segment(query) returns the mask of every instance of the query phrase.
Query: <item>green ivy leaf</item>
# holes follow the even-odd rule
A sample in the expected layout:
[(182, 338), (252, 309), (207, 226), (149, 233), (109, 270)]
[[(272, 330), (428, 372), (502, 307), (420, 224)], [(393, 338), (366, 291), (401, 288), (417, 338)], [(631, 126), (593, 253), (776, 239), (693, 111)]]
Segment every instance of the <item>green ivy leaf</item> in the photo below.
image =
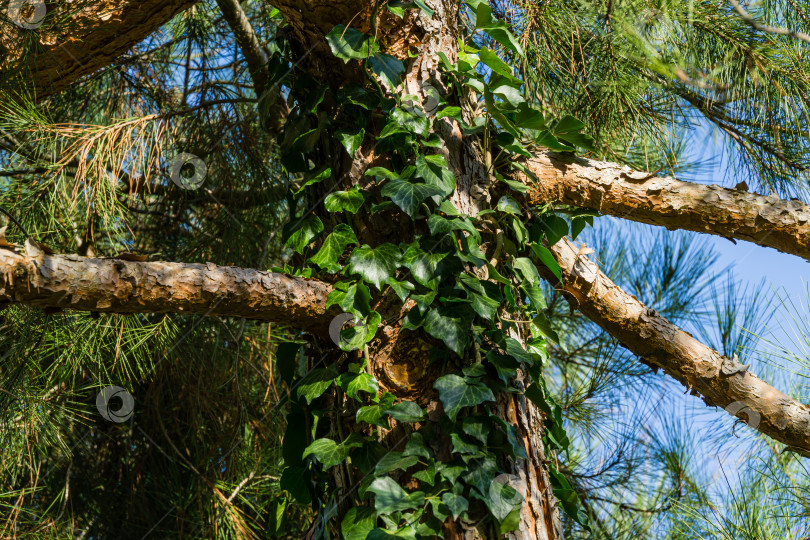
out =
[(373, 176), (377, 177), (392, 180), (400, 178), (397, 174), (383, 167), (372, 167), (363, 174), (366, 176)]
[(354, 315), (358, 318), (363, 318), (370, 313), (370, 304), (371, 296), (368, 287), (362, 283), (341, 281), (335, 284), (333, 289), (328, 296), (326, 307), (328, 308), (333, 305), (338, 305), (345, 312)]
[(438, 379), (434, 385), (434, 387), (438, 392), (446, 413), (451, 420), (455, 421), (456, 416), (461, 409), (465, 407), (473, 407), (481, 403), (488, 401), (494, 401), (495, 398), (491, 390), (482, 382), (475, 380), (466, 379), (454, 374), (449, 374)]
[(496, 178), (510, 187), (511, 189), (520, 193), (525, 193), (529, 191), (529, 187), (521, 182), (503, 177), (500, 173), (496, 173)]
[(304, 248), (317, 238), (324, 230), (323, 224), (319, 218), (313, 213), (305, 217), (292, 220), (285, 225), (283, 229), (283, 237), (285, 240), (285, 245), (292, 248), (298, 253), (302, 253)]
[(568, 234), (569, 229), (568, 224), (565, 219), (553, 214), (547, 214), (540, 217), (539, 222), (540, 226), (542, 227), (550, 245), (555, 245), (560, 239)]
[(300, 188), (295, 191), (294, 195), (298, 195), (308, 186), (322, 181), (331, 176), (331, 168), (325, 168), (319, 172), (315, 173), (302, 184)]
[(448, 219), (437, 214), (431, 214), (428, 218), (428, 224), (431, 235), (436, 235), (445, 234), (454, 230), (462, 230), (467, 232), (476, 239), (480, 239), (480, 234), (468, 218), (464, 217), (451, 219)]
[(489, 485), (488, 501), (485, 501), (494, 517), (500, 522), (504, 520), (513, 510), (521, 504), (524, 497), (511, 486), (507, 484), (496, 481)]
[(485, 0), (468, 0), (467, 3), (472, 9), (475, 14), (475, 28), (485, 32), (496, 41), (517, 55), (522, 56), (524, 52), (520, 44), (513, 34), (508, 29), (508, 25), (504, 20), (493, 20), (490, 4)]
[[(393, 123), (395, 129), (402, 129), (414, 134), (422, 136), (426, 135), (430, 129), (430, 121), (424, 116), (424, 112), (416, 109), (406, 110), (402, 108), (394, 108), (391, 113), (389, 124)], [(383, 138), (385, 134), (384, 129), (379, 138)]]
[(483, 47), (478, 53), (480, 61), (487, 65), (492, 71), (516, 85), (520, 85), (523, 83), (514, 76), (514, 71), (512, 67), (504, 62), (497, 54), (485, 47)]
[(404, 2), (400, 0), (391, 0), (386, 4), (386, 8), (393, 14), (400, 18), (404, 18), (405, 10), (413, 6), (408, 2)]
[(569, 133), (567, 134), (562, 134), (556, 135), (559, 139), (569, 143), (569, 144), (581, 147), (589, 151), (594, 151), (595, 149), (594, 139), (588, 135), (580, 133)]
[(429, 18), (433, 18), (434, 11), (430, 8), (427, 5), (424, 1), (425, 0), (414, 0), (414, 2)]
[(557, 333), (552, 327), (550, 322), (544, 313), (540, 312), (532, 320), (532, 324), (544, 335), (555, 343), (560, 344), (560, 339)]
[[(491, 92), (513, 107), (517, 107), (518, 106), (526, 101), (521, 91), (510, 84), (501, 84), (490, 88)], [(512, 143), (508, 142), (503, 146)], [(512, 140), (514, 140), (513, 136)]]
[(549, 250), (545, 247), (537, 243), (535, 243), (530, 246), (542, 263), (562, 282), (561, 272), (561, 268)]
[(515, 426), (492, 414), (490, 417), (492, 419), (493, 423), (500, 427), (500, 431), (494, 432), (506, 437), (506, 443), (509, 445), (505, 447), (508, 455), (513, 459), (527, 459), (527, 455), (521, 441), (518, 437), (516, 431)]
[(472, 323), (475, 313), (469, 304), (456, 303), (449, 305), (441, 305), (434, 309), (429, 310), (423, 322), (424, 329), (432, 336), (443, 341), (452, 350), (462, 357), (472, 339)]
[(521, 288), (529, 299), (531, 309), (536, 312), (539, 312), (547, 308), (547, 304), (543, 293), (539, 286), (534, 286), (525, 280), (521, 284)]
[(389, 278), (386, 282), (394, 291), (402, 302), (404, 302), (408, 296), (415, 288), (413, 284), (407, 281), (403, 281), (401, 282), (397, 281), (393, 278)]
[(439, 282), (446, 273), (455, 269), (455, 265), (452, 265), (450, 261), (450, 254), (446, 252), (425, 252), (416, 242), (408, 246), (402, 258), (402, 266), (408, 269), (418, 283), (434, 290), (437, 288)]
[(365, 422), (369, 424), (377, 425), (386, 429), (390, 427), (384, 420), (387, 416), (385, 410), (389, 409), (393, 404), (395, 397), (389, 393), (383, 395), (378, 404), (361, 407), (356, 414), (356, 423)]
[(356, 433), (352, 433), (343, 443), (336, 443), (333, 439), (323, 438), (314, 441), (304, 450), (303, 457), (305, 458), (311, 454), (327, 469), (337, 465), (344, 461), (348, 456), (351, 448), (362, 446), (362, 436)]
[(342, 145), (346, 150), (350, 157), (353, 157), (361, 145), (365, 135), (365, 129), (361, 129), (356, 132), (351, 132), (344, 130), (339, 130), (334, 132), (334, 136)]
[(373, 529), (369, 534), (366, 540), (416, 540), (415, 529), (410, 525), (406, 525), (393, 531), (380, 528)]
[(537, 286), (540, 281), (540, 276), (533, 262), (528, 258), (520, 257), (513, 260), (514, 268), (518, 270), (526, 281), (533, 286)]
[(447, 492), (444, 492), (441, 499), (443, 504), (446, 505), (452, 514), (454, 519), (457, 519), (464, 512), (468, 510), (469, 502), (462, 496)]
[(490, 431), (492, 422), (488, 416), (482, 415), (473, 415), (471, 416), (465, 417), (462, 423), (462, 429), (464, 433), (478, 440), (483, 444), (487, 443), (488, 435)]
[(405, 449), (403, 452), (403, 456), (420, 456), (430, 460), (432, 454), (426, 445), (422, 434), (418, 432), (414, 432), (410, 436)]
[(456, 181), (455, 177), (449, 168), (444, 157), (440, 155), (417, 156), (416, 164), (417, 174), (429, 184), (438, 187), (444, 195), (448, 196), (452, 194), (456, 186)]
[(340, 271), (342, 267), (337, 261), (343, 253), (348, 245), (359, 243), (352, 229), (347, 225), (342, 223), (335, 226), (331, 233), (327, 236), (318, 252), (308, 260), (326, 271), (332, 273), (336, 273)]
[(347, 351), (359, 350), (374, 337), (381, 321), (381, 317), (379, 313), (375, 311), (371, 311), (362, 324), (356, 324), (340, 331), (340, 336), (339, 345), (342, 350)]
[(503, 195), (499, 200), (496, 207), (498, 211), (504, 212), (515, 215), (521, 215), (521, 208), (518, 202), (514, 199), (507, 195)]
[(406, 510), (421, 507), (424, 503), (424, 492), (418, 491), (409, 494), (392, 479), (386, 476), (374, 480), (366, 491), (375, 494), (375, 508), (378, 514), (389, 514), (393, 512)]
[(324, 205), (327, 211), (334, 212), (346, 211), (353, 214), (364, 204), (364, 196), (357, 186), (347, 191), (338, 191), (328, 194), (324, 201)]
[(411, 423), (424, 421), (425, 415), (419, 405), (411, 401), (403, 401), (384, 411), (384, 412), (399, 422)]
[(451, 433), (450, 437), (453, 450), (453, 453), (462, 454), (474, 454), (478, 453), (479, 449), (477, 445), (469, 442), (465, 440), (457, 433)]
[(443, 190), (433, 185), (412, 183), (401, 179), (396, 179), (388, 182), (381, 191), (381, 196), (388, 197), (413, 219), (424, 200), (430, 197), (443, 194)]
[(375, 475), (380, 476), (394, 470), (404, 470), (416, 464), (418, 460), (417, 456), (403, 456), (402, 452), (387, 452), (379, 461), (376, 465), (374, 471)]
[(365, 540), (370, 532), (374, 529), (377, 519), (376, 513), (373, 508), (367, 507), (353, 507), (347, 511), (341, 524), (341, 530), (344, 540)]
[(402, 61), (390, 55), (382, 53), (376, 53), (368, 59), (368, 63), (373, 72), (393, 91), (400, 85), (401, 78), (405, 71)]
[(467, 465), (462, 476), (466, 483), (474, 487), (477, 493), (474, 491), (470, 494), (486, 502), (488, 498), (489, 487), (493, 482), (498, 470), (497, 464), (493, 454), (489, 454), (484, 457), (476, 459), (470, 460)]
[(533, 358), (516, 339), (510, 337), (505, 339), (505, 348), (508, 354), (514, 357), (520, 361), (531, 365), (534, 361)]
[(375, 248), (365, 245), (354, 249), (349, 259), (349, 271), (361, 275), (365, 281), (373, 284), (378, 290), (382, 290), (383, 285), (389, 278), (393, 277), (394, 273), (400, 262), (402, 255), (399, 248), (389, 243), (385, 243)]
[(575, 150), (573, 147), (560, 143), (558, 139), (548, 130), (545, 130), (538, 133), (535, 139), (536, 144), (546, 147), (554, 151), (567, 152), (571, 152)]
[(510, 286), (511, 282), (509, 280), (499, 273), (497, 269), (489, 263), (487, 263), (487, 267), (490, 279), (492, 279), (504, 285)]
[(499, 378), (505, 383), (508, 383), (512, 377), (516, 376), (519, 363), (513, 356), (498, 354), (492, 351), (487, 351), (487, 360), (494, 366)]
[(590, 527), (587, 516), (583, 510), (577, 493), (567, 478), (553, 467), (549, 467), (550, 479), (555, 497), (558, 499), (566, 513), (587, 530), (590, 531)]
[(304, 398), (308, 404), (319, 397), (336, 381), (338, 374), (335, 368), (331, 367), (311, 370), (298, 384), (297, 392), (299, 396)]
[(547, 130), (547, 128), (544, 115), (538, 110), (532, 107), (529, 104), (525, 103), (519, 106), (515, 119), (515, 124), (522, 129), (539, 130)]
[(348, 396), (358, 401), (362, 401), (359, 393), (361, 391), (376, 395), (379, 389), (378, 381), (371, 375), (367, 373), (342, 373), (339, 377), (339, 383)]
[(570, 115), (566, 115), (554, 126), (553, 131), (555, 135), (574, 133), (579, 132), (586, 127), (585, 124), (576, 118)]
[(437, 469), (441, 477), (448, 481), (451, 484), (455, 484), (459, 476), (468, 469), (466, 466), (456, 464), (438, 463)]
[(344, 25), (336, 25), (326, 36), (326, 40), (335, 56), (347, 62), (352, 59), (363, 59), (368, 57), (377, 52), (379, 45), (373, 37), (368, 36), (357, 30), (352, 28), (348, 28)]
[(365, 474), (367, 474), (374, 469), (376, 465), (382, 457), (386, 455), (388, 451), (378, 441), (367, 441), (360, 447), (352, 451), (350, 456), (352, 463)]
[(434, 461), (432, 459), (427, 468), (417, 471), (412, 474), (413, 478), (431, 486), (435, 484), (437, 469)]
[(518, 529), (520, 525), (520, 507), (513, 510), (505, 519), (498, 523), (498, 535), (505, 535), (510, 532), (514, 531)]
[(448, 106), (439, 110), (436, 115), (436, 119), (448, 117), (456, 119), (461, 120), (461, 107), (455, 106)]

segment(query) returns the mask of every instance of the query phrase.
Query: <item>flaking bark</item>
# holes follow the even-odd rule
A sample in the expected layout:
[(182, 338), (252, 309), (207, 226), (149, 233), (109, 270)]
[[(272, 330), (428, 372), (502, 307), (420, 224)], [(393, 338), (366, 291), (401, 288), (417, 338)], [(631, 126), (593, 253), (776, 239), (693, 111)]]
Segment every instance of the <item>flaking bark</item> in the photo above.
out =
[(0, 304), (16, 304), (86, 311), (123, 313), (188, 313), (216, 316), (232, 316), (280, 323), (328, 337), (330, 323), (334, 314), (325, 309), (326, 299), (331, 287), (322, 282), (251, 269), (203, 264), (163, 262), (136, 262), (117, 259), (88, 258), (75, 255), (22, 254), (6, 248), (0, 248)]
[[(562, 270), (563, 286), (572, 305), (616, 339), (625, 347), (648, 363), (658, 367), (681, 383), (695, 395), (700, 395), (707, 405), (721, 407), (771, 438), (799, 451), (810, 451), (810, 407), (795, 400), (758, 378), (739, 363), (706, 346), (617, 286), (584, 254), (570, 241), (565, 238), (550, 248)], [(544, 277), (556, 285), (557, 279), (546, 270)]]
[(810, 260), (810, 206), (798, 200), (784, 200), (774, 196), (767, 197), (746, 191), (680, 181), (672, 178), (654, 176), (647, 172), (637, 172), (618, 164), (548, 153), (539, 153), (525, 164), (538, 180), (531, 179), (524, 175), (520, 178), (533, 189), (527, 194), (530, 203), (556, 202), (597, 211), (604, 214), (673, 229), (682, 229), (749, 241)]

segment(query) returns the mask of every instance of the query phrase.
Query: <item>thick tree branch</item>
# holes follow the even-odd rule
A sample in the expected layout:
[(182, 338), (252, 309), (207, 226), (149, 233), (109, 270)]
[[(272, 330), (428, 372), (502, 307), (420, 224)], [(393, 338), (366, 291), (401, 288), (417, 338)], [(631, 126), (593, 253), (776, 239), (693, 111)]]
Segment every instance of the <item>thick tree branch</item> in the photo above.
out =
[(555, 201), (565, 204), (595, 210), (600, 213), (673, 229), (681, 229), (745, 240), (810, 260), (810, 206), (797, 200), (783, 200), (773, 196), (768, 197), (744, 191), (680, 181), (670, 178), (652, 176), (648, 173), (631, 171), (628, 167), (617, 164), (548, 153), (539, 153), (525, 164), (537, 178), (537, 182), (524, 176), (521, 180), (532, 188), (528, 195), (529, 202), (536, 204)]
[(11, 249), (0, 247), (0, 304), (23, 304), (42, 307), (117, 313), (190, 313), (217, 316), (231, 316), (275, 322), (328, 337), (329, 324), (336, 313), (327, 312), (325, 305), (330, 286), (322, 282), (251, 269), (203, 264), (160, 262), (136, 262), (117, 259), (88, 258), (75, 255), (50, 255), (34, 250), (26, 256)]
[[(0, 88), (28, 83), (39, 98), (60, 92), (80, 78), (110, 64), (118, 57), (171, 19), (175, 15), (195, 4), (198, 0), (117, 0), (70, 2), (62, 1), (55, 3), (47, 2), (48, 12), (41, 27), (33, 30), (23, 28), (7, 20), (0, 22), (0, 54), (0, 76)], [(32, 36), (37, 40), (37, 46), (30, 47)]]
[[(810, 407), (796, 401), (748, 372), (745, 366), (723, 356), (700, 342), (620, 288), (601, 272), (597, 265), (568, 240), (564, 238), (550, 249), (562, 270), (564, 291), (568, 294), (573, 305), (628, 349), (648, 363), (662, 369), (711, 406), (723, 407), (732, 414), (746, 420), (748, 424), (771, 438), (799, 451), (810, 452)], [(556, 284), (558, 280), (546, 270), (543, 277)]]

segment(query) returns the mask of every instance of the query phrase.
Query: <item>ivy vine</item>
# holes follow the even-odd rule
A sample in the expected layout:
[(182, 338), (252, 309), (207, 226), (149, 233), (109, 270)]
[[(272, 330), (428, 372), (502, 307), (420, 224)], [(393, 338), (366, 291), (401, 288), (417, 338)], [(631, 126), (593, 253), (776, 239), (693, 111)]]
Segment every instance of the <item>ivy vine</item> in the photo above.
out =
[[(511, 485), (493, 480), (505, 470), (504, 455), (513, 460), (528, 459), (514, 427), (488, 410), (500, 392), (522, 394), (542, 410), (545, 420), (544, 442), (549, 456), (569, 451), (561, 410), (546, 389), (542, 369), (549, 342), (561, 343), (545, 314), (547, 308), (537, 268), (540, 264), (559, 277), (560, 270), (547, 247), (566, 235), (576, 236), (592, 219), (592, 215), (572, 212), (567, 220), (548, 208), (524, 208), (519, 201), (527, 186), (507, 177), (510, 170), (525, 170), (518, 160), (536, 146), (563, 152), (592, 149), (592, 139), (582, 132), (584, 125), (572, 116), (556, 119), (526, 101), (513, 69), (488, 48), (462, 43), (456, 64), (441, 54), (441, 72), (448, 94), (432, 94), (431, 112), (424, 111), (417, 98), (396, 91), (406, 66), (400, 60), (381, 51), (377, 39), (350, 27), (337, 26), (326, 37), (333, 54), (346, 62), (361, 62), (368, 75), (366, 84), (349, 83), (334, 92), (303, 74), (285, 82), (291, 89), (292, 109), (280, 143), (282, 165), (303, 179), (288, 195), (290, 218), (283, 232), (285, 244), (305, 262), (280, 269), (306, 276), (332, 276), (334, 288), (327, 301), (363, 323), (341, 331), (340, 348), (361, 352), (377, 333), (382, 317), (372, 306), (372, 296), (388, 292), (414, 304), (403, 321), (403, 331), (423, 330), (461, 358), (473, 358), (460, 372), (439, 376), (434, 385), (445, 414), (437, 421), (426, 422), (427, 414), (415, 401), (397, 401), (368, 371), (368, 354), (356, 355), (362, 361), (341, 365), (310, 364), (298, 344), (283, 344), (276, 355), (282, 378), (292, 390), (283, 449), (286, 467), (280, 485), (299, 503), (312, 505), (319, 517), (315, 536), (325, 536), (327, 522), (338, 513), (339, 497), (352, 497), (353, 504), (341, 521), (341, 532), (345, 539), (439, 538), (444, 520), (484, 516), (498, 536), (517, 528), (523, 496)], [(487, 164), (498, 185), (490, 186), (498, 199), (475, 216), (465, 215), (450, 202), (457, 182), (439, 150), (443, 144), (437, 123), (447, 116), (459, 122), (465, 137), (477, 137), (492, 157)], [(368, 184), (326, 194), (324, 207), (338, 222), (325, 237), (322, 219), (305, 210), (321, 183), (339, 181), (332, 172), (347, 151), (349, 157), (376, 131), (375, 149), (390, 156), (390, 166), (367, 169)], [(409, 243), (360, 244), (354, 217), (361, 208), (368, 213), (397, 213), (408, 216), (413, 228)], [(516, 57), (524, 52), (503, 21), (494, 20), (487, 1), (467, 0), (477, 31), (482, 31)], [(586, 528), (587, 522), (573, 487), (550, 461), (550, 481), (564, 511)], [(406, 430), (406, 440), (390, 452), (378, 440), (379, 430), (389, 430), (391, 418)], [(329, 469), (345, 466), (351, 485), (339, 494)], [(422, 1), (412, 3), (390, 2), (385, 7), (399, 17), (411, 6), (431, 13)], [(335, 411), (324, 399), (329, 390), (345, 395), (348, 405)], [(464, 119), (462, 102), (482, 96), (476, 116)], [(287, 77), (281, 53), (273, 56), (275, 83)], [(341, 433), (344, 415), (351, 415), (363, 432)], [(520, 368), (532, 382), (524, 390), (513, 385)], [(497, 244), (498, 258), (487, 258), (481, 246)], [(277, 524), (281, 528), (286, 498), (277, 504)], [(432, 361), (445, 362), (447, 351), (434, 350)], [(525, 344), (510, 336), (519, 323)], [(450, 451), (438, 452), (437, 441), (449, 441)]]

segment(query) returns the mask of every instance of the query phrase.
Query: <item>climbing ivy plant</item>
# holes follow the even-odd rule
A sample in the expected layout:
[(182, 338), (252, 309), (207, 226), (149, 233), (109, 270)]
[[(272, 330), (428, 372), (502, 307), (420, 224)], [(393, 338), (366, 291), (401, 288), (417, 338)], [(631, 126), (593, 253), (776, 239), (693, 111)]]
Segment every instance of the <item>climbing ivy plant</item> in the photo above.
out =
[[(283, 454), (287, 466), (280, 483), (298, 503), (311, 504), (319, 517), (315, 536), (323, 536), (341, 504), (351, 501), (340, 526), (345, 539), (428, 538), (440, 536), (444, 520), (483, 514), (499, 536), (518, 527), (522, 495), (510, 484), (493, 480), (508, 471), (504, 459), (527, 459), (514, 427), (489, 410), (500, 393), (522, 394), (542, 410), (545, 420), (544, 442), (548, 456), (566, 452), (569, 444), (560, 409), (546, 389), (542, 371), (549, 341), (562, 345), (545, 314), (546, 304), (537, 267), (542, 266), (559, 278), (561, 271), (547, 247), (567, 234), (577, 235), (593, 217), (570, 212), (568, 220), (545, 208), (526, 208), (518, 195), (528, 188), (508, 175), (517, 168), (528, 174), (518, 161), (535, 145), (563, 152), (591, 149), (592, 143), (577, 118), (552, 118), (523, 97), (523, 83), (493, 49), (475, 46), (473, 38), (461, 43), (457, 63), (440, 54), (447, 93), (429, 92), (430, 111), (400, 89), (405, 64), (382, 50), (375, 38), (350, 27), (336, 26), (326, 37), (333, 54), (346, 62), (361, 62), (368, 76), (365, 84), (348, 83), (335, 92), (304, 75), (288, 81), (293, 107), (281, 141), (282, 162), (288, 173), (299, 173), (304, 180), (288, 192), (289, 218), (283, 239), (302, 263), (281, 269), (301, 275), (331, 278), (334, 287), (327, 303), (353, 316), (358, 324), (340, 331), (340, 347), (346, 351), (367, 351), (346, 365), (308, 360), (299, 344), (283, 344), (277, 354), (281, 376), (291, 389)], [(418, 404), (381, 391), (378, 381), (368, 371), (367, 344), (374, 338), (382, 320), (371, 300), (385, 293), (413, 303), (403, 322), (403, 332), (423, 330), (448, 348), (433, 350), (431, 361), (448, 362), (449, 351), (467, 361), (459, 371), (439, 377), (434, 383), (444, 414), (430, 420)], [(443, 145), (438, 123), (446, 116), (457, 120), (465, 136), (477, 138), (495, 185), (489, 186), (493, 204), (476, 215), (464, 215), (451, 201), (457, 182), (440, 151)], [(334, 172), (347, 153), (351, 158), (373, 131), (375, 149), (389, 156), (388, 166), (367, 169), (368, 182), (323, 196), (322, 203), (336, 223), (324, 238), (325, 223), (309, 210), (324, 183), (340, 184)], [(370, 245), (358, 242), (356, 215), (362, 210), (366, 216), (381, 213), (407, 214), (411, 228), (407, 242)], [(476, 31), (485, 32), (509, 54), (520, 56), (523, 49), (502, 21), (494, 21), (488, 2), (468, 1)], [(576, 493), (552, 460), (549, 467), (554, 492), (565, 512), (587, 528)], [(384, 448), (378, 435), (391, 429), (393, 419), (406, 436), (392, 451)], [(388, 2), (387, 9), (400, 17), (409, 7), (430, 11), (420, 0), (411, 4)], [(345, 467), (347, 484), (337, 490), (331, 468)], [(286, 76), (281, 55), (276, 56), (276, 83)], [(344, 393), (347, 405), (336, 408), (327, 396)], [(464, 101), (478, 104), (475, 116), (462, 115)], [(344, 419), (354, 418), (358, 431), (344, 434)], [(529, 374), (527, 387), (514, 382), (519, 370)], [(495, 246), (495, 256), (487, 257), (481, 248), (485, 242)], [(286, 500), (279, 500), (276, 514), (280, 528)], [(450, 445), (440, 453), (439, 440)]]

